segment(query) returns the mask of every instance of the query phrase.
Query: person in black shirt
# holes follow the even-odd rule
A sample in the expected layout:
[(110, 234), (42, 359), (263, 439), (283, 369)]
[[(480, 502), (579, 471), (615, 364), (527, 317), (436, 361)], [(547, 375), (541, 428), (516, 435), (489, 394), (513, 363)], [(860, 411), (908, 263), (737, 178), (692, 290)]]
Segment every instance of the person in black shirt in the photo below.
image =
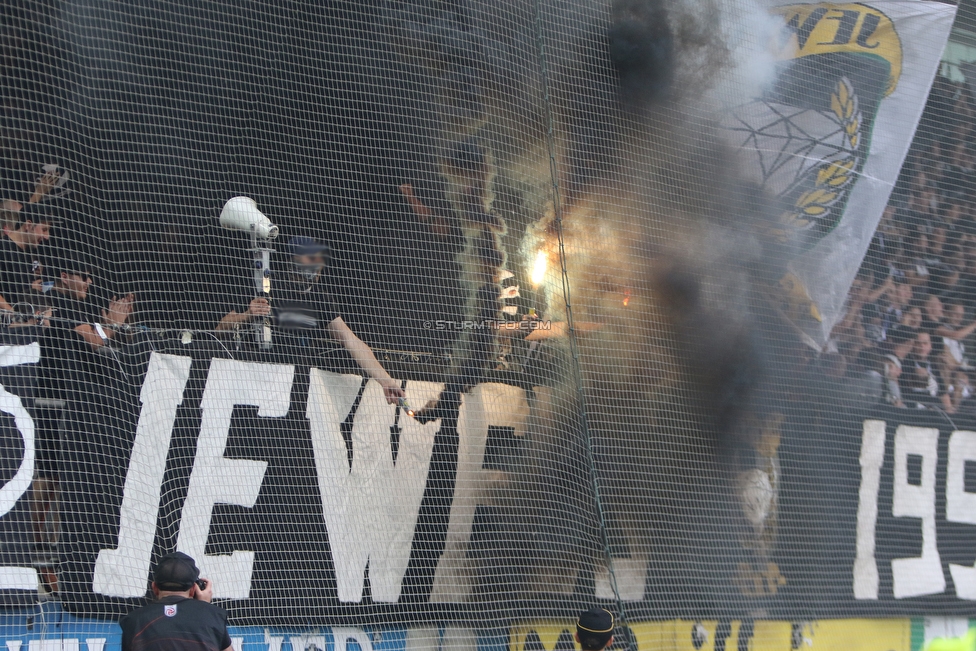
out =
[(0, 311), (34, 314), (43, 303), (42, 294), (41, 264), (37, 251), (38, 247), (49, 240), (51, 224), (49, 213), (40, 212), (30, 218), (26, 217), (21, 203), (5, 199), (0, 206), (0, 216), (3, 222), (3, 235), (0, 239), (0, 268), (3, 272), (0, 276)]
[(211, 581), (202, 578), (193, 558), (178, 551), (161, 557), (155, 566), (152, 587), (155, 601), (124, 616), (119, 623), (122, 629), (122, 651), (231, 651), (231, 642), (227, 628), (227, 612), (211, 604), (213, 593)]
[(133, 310), (135, 296), (131, 293), (121, 298), (113, 296), (106, 309), (99, 309), (93, 302), (89, 291), (92, 285), (92, 274), (83, 254), (68, 247), (60, 247), (52, 263), (55, 280), (47, 301), (50, 326), (53, 332), (61, 335), (72, 331), (92, 348), (100, 348), (116, 337), (116, 331), (125, 324)]
[(387, 402), (393, 404), (405, 396), (400, 384), (389, 375), (376, 358), (371, 349), (351, 330), (338, 313), (320, 281), (329, 247), (310, 238), (297, 236), (289, 240), (287, 251), (291, 258), (291, 269), (273, 288), (273, 307), (266, 298), (253, 298), (245, 312), (232, 311), (222, 318), (216, 327), (218, 331), (232, 329), (253, 319), (271, 316), (281, 332), (287, 335), (315, 334), (324, 330), (344, 347), (362, 369), (382, 386)]
[(37, 554), (34, 559), (43, 573), (48, 562), (54, 567), (58, 559), (56, 546), (60, 529), (56, 507), (60, 494), (60, 475), (63, 467), (62, 446), (78, 423), (88, 421), (90, 417), (76, 420), (83, 411), (92, 409), (92, 385), (101, 380), (98, 358), (92, 351), (104, 348), (131, 313), (134, 295), (112, 300), (104, 310), (91, 294), (92, 278), (90, 263), (82, 249), (61, 241), (46, 265), (45, 271), (55, 279), (48, 292), (43, 295), (44, 306), (35, 319), (44, 327), (39, 328), (40, 360), (37, 376), (37, 396), (44, 401), (36, 401), (32, 411), (36, 427), (36, 464), (30, 502)]

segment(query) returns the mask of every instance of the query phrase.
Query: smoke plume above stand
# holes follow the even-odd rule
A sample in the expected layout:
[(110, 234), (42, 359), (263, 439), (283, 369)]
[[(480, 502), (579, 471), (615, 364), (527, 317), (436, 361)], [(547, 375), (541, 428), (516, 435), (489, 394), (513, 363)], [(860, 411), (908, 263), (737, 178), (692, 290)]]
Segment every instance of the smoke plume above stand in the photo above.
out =
[[(776, 453), (765, 424), (771, 407), (760, 399), (768, 368), (776, 362), (754, 313), (765, 308), (757, 287), (785, 264), (784, 254), (753, 234), (773, 209), (758, 189), (736, 176), (735, 158), (716, 127), (719, 108), (734, 99), (728, 88), (759, 92), (773, 80), (775, 67), (763, 44), (780, 25), (751, 2), (620, 0), (553, 5), (543, 2), (467, 3), (440, 10), (402, 9), (388, 15), (389, 40), (437, 84), (440, 187), (428, 192), (423, 204), (435, 207), (424, 218), (449, 241), (463, 233), (464, 250), (457, 252), (468, 286), (468, 320), (497, 319), (499, 274), (508, 267), (526, 284), (536, 284), (545, 319), (571, 325), (577, 336), (551, 340), (554, 386), (536, 388), (522, 457), (486, 501), (505, 507), (508, 549), (529, 549), (528, 558), (490, 559), (504, 566), (474, 569), (481, 593), (503, 590), (570, 593), (594, 562), (599, 585), (602, 567), (617, 598), (615, 569), (606, 565), (607, 552), (638, 572), (653, 566), (666, 589), (698, 592), (709, 611), (732, 607), (732, 575), (765, 563), (774, 491), (769, 479)], [(497, 342), (481, 331), (458, 342), (454, 377), (430, 414), (457, 402), (457, 395), (484, 378)], [(610, 541), (599, 533), (606, 520), (622, 533)], [(526, 576), (523, 567), (548, 566), (552, 572)], [(598, 471), (594, 479), (588, 470), (591, 456)]]

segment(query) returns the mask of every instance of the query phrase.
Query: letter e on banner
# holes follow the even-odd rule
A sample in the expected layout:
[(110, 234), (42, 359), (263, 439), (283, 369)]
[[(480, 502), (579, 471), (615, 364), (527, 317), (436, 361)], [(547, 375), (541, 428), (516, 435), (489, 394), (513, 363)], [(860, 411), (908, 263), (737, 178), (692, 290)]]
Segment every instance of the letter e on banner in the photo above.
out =
[(241, 599), (249, 597), (254, 557), (253, 551), (236, 550), (230, 555), (205, 555), (205, 547), (209, 535), (214, 505), (219, 503), (253, 507), (260, 491), (267, 465), (266, 461), (231, 459), (224, 457), (234, 406), (239, 405), (257, 406), (260, 417), (284, 417), (289, 409), (295, 366), (248, 362), (215, 358), (211, 360), (209, 372), (201, 403), (202, 413), (200, 432), (186, 499), (183, 508), (176, 548), (196, 559), (203, 575), (214, 580), (215, 597)]

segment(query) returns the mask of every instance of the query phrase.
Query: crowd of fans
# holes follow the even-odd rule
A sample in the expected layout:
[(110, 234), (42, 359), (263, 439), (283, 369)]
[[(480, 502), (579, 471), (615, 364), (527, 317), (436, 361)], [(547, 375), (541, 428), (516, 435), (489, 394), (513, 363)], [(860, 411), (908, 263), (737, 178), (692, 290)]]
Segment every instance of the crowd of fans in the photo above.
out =
[(825, 357), (835, 376), (879, 378), (883, 400), (896, 407), (938, 409), (950, 414), (963, 413), (976, 414), (976, 391), (971, 383), (976, 365), (976, 227), (976, 100), (966, 85), (937, 78), (916, 139), (866, 257), (849, 293), (845, 314), (833, 331)]

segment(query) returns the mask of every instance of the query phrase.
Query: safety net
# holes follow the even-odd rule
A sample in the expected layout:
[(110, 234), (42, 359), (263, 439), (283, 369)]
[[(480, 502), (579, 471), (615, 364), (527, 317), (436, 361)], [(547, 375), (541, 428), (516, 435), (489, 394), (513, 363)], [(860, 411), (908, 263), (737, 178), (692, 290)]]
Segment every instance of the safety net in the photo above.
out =
[(976, 597), (976, 48), (976, 4), (910, 0), (823, 3), (780, 0), (209, 0), (6, 0), (0, 10), (0, 637), (10, 651), (103, 651), (123, 648), (119, 618), (154, 599), (156, 561), (177, 550), (191, 556), (228, 620), (234, 651), (571, 650), (579, 612), (598, 606), (613, 614), (617, 649), (921, 649), (928, 639), (965, 633)]

